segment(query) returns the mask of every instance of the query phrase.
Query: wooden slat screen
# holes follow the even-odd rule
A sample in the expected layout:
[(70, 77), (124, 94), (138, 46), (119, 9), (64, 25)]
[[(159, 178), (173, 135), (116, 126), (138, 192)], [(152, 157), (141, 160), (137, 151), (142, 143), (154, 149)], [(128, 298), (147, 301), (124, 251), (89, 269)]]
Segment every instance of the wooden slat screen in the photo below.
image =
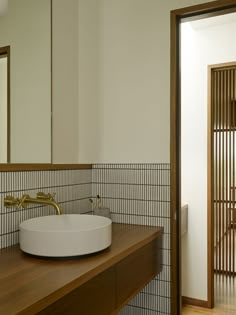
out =
[(236, 261), (235, 257), (236, 253), (235, 248), (236, 244), (235, 240), (236, 234), (236, 180), (235, 176), (236, 158), (236, 133), (236, 69), (236, 65), (230, 64), (230, 66), (221, 66), (212, 68), (211, 75), (211, 100), (213, 123), (212, 137), (213, 143), (213, 164), (214, 170), (213, 174), (214, 192), (214, 202), (213, 206), (214, 212), (214, 268), (215, 272), (224, 273), (231, 275), (236, 274)]

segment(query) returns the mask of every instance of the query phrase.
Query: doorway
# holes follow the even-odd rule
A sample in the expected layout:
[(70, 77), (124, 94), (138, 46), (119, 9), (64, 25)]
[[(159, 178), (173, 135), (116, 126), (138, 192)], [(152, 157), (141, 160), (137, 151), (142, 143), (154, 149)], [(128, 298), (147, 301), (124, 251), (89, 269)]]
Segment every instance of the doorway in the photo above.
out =
[(214, 235), (213, 246), (214, 261), (213, 265), (214, 273), (220, 275), (226, 275), (233, 278), (236, 274), (236, 257), (235, 250), (236, 244), (235, 240), (236, 234), (235, 230), (236, 222), (236, 216), (235, 199), (236, 193), (235, 176), (236, 164), (235, 147), (236, 137), (235, 133), (236, 125), (236, 62), (232, 62), (213, 66), (209, 66), (209, 112), (211, 116), (209, 128), (209, 136), (211, 140), (211, 150), (209, 154), (211, 158), (213, 202), (211, 210), (214, 222)]
[[(171, 14), (171, 183), (172, 187), (171, 196), (171, 201), (172, 213), (175, 214), (175, 209), (177, 213), (176, 220), (173, 225), (174, 237), (177, 235), (179, 236), (171, 241), (176, 249), (175, 261), (178, 273), (177, 274), (177, 290), (179, 290), (177, 296), (179, 299), (179, 310), (181, 310), (181, 259), (180, 255), (181, 251), (181, 230), (180, 225), (181, 219), (181, 215), (180, 211), (181, 207), (181, 114), (181, 101), (180, 78), (181, 69), (180, 66), (180, 24), (187, 19), (190, 20), (196, 20), (211, 16), (222, 15), (236, 11), (236, 1), (216, 1), (174, 11)], [(210, 228), (207, 233), (208, 254), (207, 281), (207, 300), (204, 306), (211, 308), (214, 304), (214, 291), (213, 268), (212, 269), (214, 255), (211, 244), (214, 237), (212, 232), (214, 223), (208, 211), (208, 225)], [(210, 184), (208, 181), (208, 190), (210, 194), (207, 201), (211, 200), (213, 196), (211, 192)], [(212, 176), (211, 170), (209, 170), (209, 176)]]

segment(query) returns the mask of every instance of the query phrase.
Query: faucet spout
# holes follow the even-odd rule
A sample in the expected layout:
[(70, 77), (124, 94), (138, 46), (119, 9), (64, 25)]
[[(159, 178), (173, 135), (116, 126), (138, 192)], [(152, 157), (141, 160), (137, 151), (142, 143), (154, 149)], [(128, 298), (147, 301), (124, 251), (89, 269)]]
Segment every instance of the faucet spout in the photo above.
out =
[(21, 199), (20, 198), (20, 202), (23, 208), (27, 204), (35, 204), (48, 205), (53, 207), (56, 211), (58, 215), (61, 215), (62, 213), (62, 211), (58, 203), (56, 203), (56, 202), (52, 196), (52, 195), (49, 194), (47, 198), (45, 195), (45, 198), (39, 197), (37, 193), (37, 197), (35, 198), (33, 198), (28, 195), (23, 195)]
[(36, 204), (47, 205), (51, 206), (55, 209), (57, 214), (60, 215), (62, 214), (62, 210), (59, 205), (54, 199), (54, 196), (50, 194), (46, 194), (41, 192), (39, 192), (36, 197), (37, 198), (30, 197), (30, 196), (26, 194), (24, 195), (19, 199), (20, 198), (15, 198), (11, 196), (7, 196), (4, 200), (4, 205), (7, 207), (17, 206), (19, 208), (21, 207), (26, 208), (28, 204)]

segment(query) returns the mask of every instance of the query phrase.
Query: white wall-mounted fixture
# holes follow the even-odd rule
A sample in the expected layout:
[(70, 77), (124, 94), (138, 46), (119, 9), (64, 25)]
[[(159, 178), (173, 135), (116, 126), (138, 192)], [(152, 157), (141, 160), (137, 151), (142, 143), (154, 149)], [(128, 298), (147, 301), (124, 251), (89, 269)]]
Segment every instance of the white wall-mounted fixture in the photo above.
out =
[(181, 236), (182, 236), (187, 233), (188, 225), (188, 204), (186, 204), (181, 207)]
[(0, 16), (2, 16), (6, 14), (8, 7), (8, 0), (0, 0)]

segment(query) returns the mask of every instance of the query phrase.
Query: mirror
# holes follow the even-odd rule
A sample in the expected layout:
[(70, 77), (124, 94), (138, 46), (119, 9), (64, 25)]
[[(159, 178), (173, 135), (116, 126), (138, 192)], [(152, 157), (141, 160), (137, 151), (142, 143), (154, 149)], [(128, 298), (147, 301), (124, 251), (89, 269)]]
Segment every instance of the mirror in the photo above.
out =
[[(13, 163), (51, 163), (51, 0), (8, 0), (8, 8), (4, 15), (0, 17), (0, 47), (10, 47), (10, 60), (7, 56), (0, 58), (0, 91), (6, 91), (1, 95), (0, 102), (0, 135), (0, 149), (1, 153), (0, 158), (0, 163), (10, 162)], [(6, 71), (8, 62), (10, 67), (10, 80), (7, 79)], [(9, 119), (7, 119), (7, 104), (8, 102), (9, 110)], [(6, 93), (7, 89), (10, 91), (8, 101)], [(7, 150), (7, 141), (9, 145), (9, 150)], [(9, 129), (8, 136), (5, 132)]]

